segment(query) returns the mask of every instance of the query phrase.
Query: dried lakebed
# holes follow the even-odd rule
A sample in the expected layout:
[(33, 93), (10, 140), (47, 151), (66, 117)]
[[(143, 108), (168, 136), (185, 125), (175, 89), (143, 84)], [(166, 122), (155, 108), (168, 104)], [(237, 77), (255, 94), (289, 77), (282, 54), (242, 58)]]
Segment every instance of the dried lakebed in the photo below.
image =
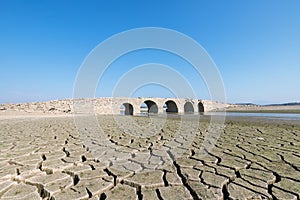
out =
[(208, 133), (209, 119), (190, 118), (183, 122), (181, 116), (167, 119), (156, 117), (97, 116), (102, 132), (83, 117), (80, 126), (75, 126), (73, 117), (31, 117), (0, 119), (0, 199), (152, 199), (285, 199), (300, 199), (300, 127), (299, 122), (291, 122), (244, 118), (228, 118), (216, 143), (212, 144), (214, 148), (205, 149), (201, 148)]

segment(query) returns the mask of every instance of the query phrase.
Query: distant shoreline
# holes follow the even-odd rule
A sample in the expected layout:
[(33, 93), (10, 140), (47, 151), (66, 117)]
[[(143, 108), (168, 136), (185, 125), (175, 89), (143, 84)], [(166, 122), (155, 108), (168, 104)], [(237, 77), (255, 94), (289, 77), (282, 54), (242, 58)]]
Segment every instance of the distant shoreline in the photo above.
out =
[(233, 112), (248, 113), (277, 113), (286, 114), (284, 113), (289, 114), (300, 114), (300, 110), (226, 110), (226, 112)]
[(300, 114), (300, 105), (268, 105), (264, 106), (254, 105), (242, 105), (232, 104), (225, 109), (227, 113), (228, 112), (235, 112), (254, 113), (289, 113)]

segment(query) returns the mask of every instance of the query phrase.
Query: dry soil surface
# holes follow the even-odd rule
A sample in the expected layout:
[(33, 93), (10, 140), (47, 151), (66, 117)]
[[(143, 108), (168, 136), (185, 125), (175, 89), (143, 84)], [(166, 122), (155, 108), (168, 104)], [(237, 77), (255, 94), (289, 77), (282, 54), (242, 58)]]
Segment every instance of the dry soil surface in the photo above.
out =
[(7, 116), (0, 117), (0, 199), (150, 199), (274, 199), (300, 199), (300, 126), (298, 122), (276, 121), (229, 118), (224, 125), (216, 142), (211, 145), (215, 148), (203, 148), (206, 138), (214, 132), (208, 131), (209, 121), (206, 117), (192, 117), (184, 121), (181, 116), (168, 118), (158, 117), (97, 116), (101, 131), (83, 117), (77, 127), (72, 116)]

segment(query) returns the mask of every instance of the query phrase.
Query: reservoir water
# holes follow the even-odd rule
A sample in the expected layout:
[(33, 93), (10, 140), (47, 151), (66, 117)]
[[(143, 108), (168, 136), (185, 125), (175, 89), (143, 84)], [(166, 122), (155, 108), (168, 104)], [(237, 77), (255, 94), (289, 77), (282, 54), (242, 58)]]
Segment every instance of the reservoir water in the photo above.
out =
[[(174, 116), (179, 116), (177, 117), (183, 116), (196, 117), (216, 115), (225, 115), (229, 117), (249, 117), (271, 119), (290, 120), (299, 120), (300, 122), (300, 114), (296, 113), (262, 113), (238, 112), (210, 112), (203, 114), (204, 113), (199, 114), (195, 113), (196, 114), (178, 114), (174, 113), (170, 114), (167, 115)], [(145, 112), (142, 112), (138, 115), (143, 116), (149, 116), (149, 113)], [(124, 115), (125, 115), (124, 111), (119, 114)], [(155, 116), (157, 114), (150, 114), (151, 116)], [(165, 115), (166, 115), (166, 113), (162, 114)]]
[[(258, 113), (240, 112), (226, 112), (225, 116), (236, 117), (253, 117), (266, 118), (273, 119), (290, 120), (300, 120), (300, 114), (294, 113)], [(211, 112), (204, 115), (222, 115), (222, 113), (215, 112)]]

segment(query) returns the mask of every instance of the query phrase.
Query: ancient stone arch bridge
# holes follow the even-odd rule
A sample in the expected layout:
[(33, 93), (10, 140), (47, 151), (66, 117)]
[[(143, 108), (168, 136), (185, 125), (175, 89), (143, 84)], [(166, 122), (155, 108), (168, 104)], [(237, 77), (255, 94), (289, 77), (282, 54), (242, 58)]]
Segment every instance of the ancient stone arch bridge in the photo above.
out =
[[(92, 104), (94, 110), (96, 114), (118, 114), (122, 113), (126, 115), (139, 115), (144, 112), (161, 114), (164, 113), (201, 113), (210, 111), (217, 110), (224, 108), (226, 104), (221, 103), (214, 101), (196, 99), (180, 98), (148, 98), (141, 97), (137, 98), (105, 98), (89, 99), (90, 107)], [(75, 108), (76, 113), (76, 109), (83, 111), (88, 110), (83, 107), (89, 104), (82, 103), (83, 108), (79, 109)], [(85, 98), (83, 101), (87, 102)]]
[(118, 115), (122, 113), (128, 115), (140, 115), (140, 113), (155, 113), (159, 114), (166, 113), (197, 113), (213, 111), (218, 110), (225, 108), (228, 104), (221, 103), (214, 101), (196, 99), (180, 98), (85, 98), (81, 99), (73, 99), (57, 100), (45, 102), (37, 102), (17, 104), (0, 104), (0, 111), (23, 111), (27, 113), (37, 112), (46, 113), (75, 113), (98, 114), (102, 114), (107, 115), (116, 114)]

